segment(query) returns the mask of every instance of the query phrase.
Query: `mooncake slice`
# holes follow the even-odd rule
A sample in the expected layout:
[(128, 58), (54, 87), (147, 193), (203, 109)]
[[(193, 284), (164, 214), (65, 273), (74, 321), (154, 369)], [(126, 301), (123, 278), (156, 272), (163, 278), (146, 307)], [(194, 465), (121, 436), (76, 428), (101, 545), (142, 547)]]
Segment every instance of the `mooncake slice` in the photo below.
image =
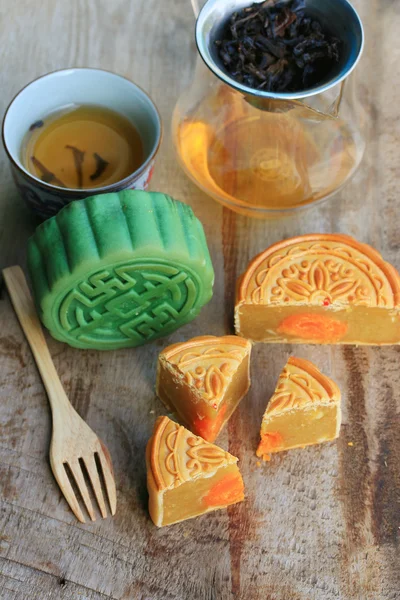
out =
[(361, 243), (348, 236), (337, 234), (314, 234), (294, 238), (275, 244), (252, 260), (247, 270), (238, 283), (235, 316), (236, 333), (255, 342), (277, 342), (331, 344), (361, 344), (380, 345), (400, 343), (400, 277), (395, 268), (383, 260), (379, 253), (369, 246)]
[(159, 527), (176, 523), (244, 500), (244, 485), (237, 463), (238, 459), (222, 449), (207, 442), (166, 417), (161, 417), (156, 420), (153, 434), (148, 443), (146, 452), (147, 474), (147, 483), (149, 495), (149, 512), (154, 523)]
[(338, 437), (341, 423), (341, 395), (338, 386), (329, 378), (321, 373), (315, 365), (306, 360), (291, 357), (281, 374), (274, 394), (271, 399), (264, 414), (261, 427), (261, 439), (256, 455), (266, 460), (270, 460), (270, 454), (333, 440)]
[(156, 390), (159, 397), (169, 410), (175, 412), (179, 419), (194, 433), (211, 442), (215, 440), (220, 431), (250, 387), (250, 361), (251, 343), (236, 336), (203, 336), (194, 338), (186, 342), (175, 344), (164, 349), (159, 355)]
[(56, 339), (78, 348), (111, 349), (140, 345), (167, 334), (195, 318), (204, 304), (211, 299), (214, 274), (202, 225), (188, 206), (160, 193), (127, 190), (119, 193), (99, 195), (70, 203), (55, 216), (40, 225), (29, 242), (28, 261), (35, 298), (42, 321)]

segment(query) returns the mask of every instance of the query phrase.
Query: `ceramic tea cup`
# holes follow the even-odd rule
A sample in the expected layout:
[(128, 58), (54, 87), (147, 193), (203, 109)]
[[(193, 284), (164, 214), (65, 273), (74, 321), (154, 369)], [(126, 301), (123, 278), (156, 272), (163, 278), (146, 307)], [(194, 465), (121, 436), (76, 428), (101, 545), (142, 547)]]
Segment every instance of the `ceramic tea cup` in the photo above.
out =
[[(33, 212), (41, 218), (45, 219), (57, 213), (60, 209), (71, 201), (97, 194), (120, 191), (126, 189), (147, 189), (153, 173), (155, 158), (160, 145), (162, 130), (161, 120), (156, 107), (148, 95), (131, 81), (119, 75), (103, 70), (87, 68), (74, 68), (52, 72), (37, 79), (21, 90), (11, 102), (4, 116), (2, 131), (3, 143), (11, 164), (12, 175), (19, 191)], [(22, 161), (22, 147), (23, 141), (31, 125), (57, 110), (67, 105), (96, 105), (110, 109), (126, 117), (134, 124), (142, 139), (144, 154), (144, 159), (140, 167), (124, 179), (113, 184), (92, 189), (72, 189), (56, 186), (43, 181), (28, 171)]]

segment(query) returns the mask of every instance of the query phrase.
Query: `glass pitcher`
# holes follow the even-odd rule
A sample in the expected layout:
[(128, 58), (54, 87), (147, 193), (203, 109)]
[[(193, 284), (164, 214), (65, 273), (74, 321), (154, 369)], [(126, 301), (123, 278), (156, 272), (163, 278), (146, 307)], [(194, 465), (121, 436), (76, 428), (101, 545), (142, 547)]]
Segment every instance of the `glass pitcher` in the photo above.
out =
[(342, 56), (334, 72), (318, 86), (299, 93), (275, 93), (256, 90), (236, 82), (224, 69), (218, 57), (215, 42), (224, 24), (231, 14), (251, 4), (248, 0), (207, 0), (200, 12), (198, 0), (191, 0), (197, 17), (196, 28), (196, 39), (199, 55), (192, 85), (183, 93), (174, 110), (172, 125), (173, 140), (183, 169), (198, 186), (222, 204), (240, 213), (259, 218), (266, 218), (284, 215), (326, 199), (341, 188), (351, 177), (359, 165), (365, 148), (366, 115), (357, 97), (353, 77), (348, 77), (355, 67), (362, 53), (364, 41), (363, 28), (359, 17), (348, 0), (306, 0), (307, 10), (322, 23), (329, 23), (329, 31), (342, 41)]

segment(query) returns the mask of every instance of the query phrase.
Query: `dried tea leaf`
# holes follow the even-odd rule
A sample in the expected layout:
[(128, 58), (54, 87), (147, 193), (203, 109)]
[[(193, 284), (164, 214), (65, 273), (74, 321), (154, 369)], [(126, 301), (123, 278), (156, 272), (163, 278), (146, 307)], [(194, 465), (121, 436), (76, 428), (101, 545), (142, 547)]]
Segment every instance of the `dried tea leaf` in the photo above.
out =
[(70, 145), (66, 145), (65, 147), (73, 152), (73, 154), (78, 181), (78, 187), (81, 188), (83, 187), (83, 171), (82, 167), (84, 160), (85, 152), (80, 150), (74, 146)]
[(55, 174), (48, 170), (35, 156), (31, 156), (31, 161), (35, 166), (41, 173), (41, 180), (46, 183), (47, 183), (61, 187), (66, 187), (64, 183), (55, 176)]
[(215, 42), (222, 62), (227, 72), (237, 81), (253, 88), (276, 92), (292, 92), (301, 91), (314, 86), (324, 79), (340, 57), (340, 48), (341, 42), (324, 29), (321, 23), (306, 14), (305, 0), (267, 0), (262, 3), (256, 3), (232, 14), (223, 31), (222, 38)]
[(109, 162), (102, 158), (98, 153), (94, 153), (93, 155), (95, 159), (96, 163), (96, 169), (94, 173), (90, 175), (90, 180), (94, 181), (100, 177), (103, 174), (109, 163)]

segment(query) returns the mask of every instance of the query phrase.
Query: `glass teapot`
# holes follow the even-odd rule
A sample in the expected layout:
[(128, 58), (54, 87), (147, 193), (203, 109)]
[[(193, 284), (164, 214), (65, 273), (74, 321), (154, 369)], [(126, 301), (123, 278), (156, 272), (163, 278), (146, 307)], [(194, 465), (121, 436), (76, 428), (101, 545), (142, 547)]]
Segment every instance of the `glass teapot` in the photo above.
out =
[(279, 93), (260, 91), (238, 83), (227, 73), (218, 57), (215, 41), (230, 14), (250, 5), (249, 0), (207, 0), (200, 11), (199, 0), (191, 0), (196, 16), (196, 39), (199, 55), (192, 85), (183, 93), (174, 110), (172, 125), (173, 140), (183, 169), (200, 188), (224, 205), (240, 213), (259, 218), (267, 218), (287, 214), (327, 198), (337, 191), (351, 178), (361, 161), (365, 147), (366, 114), (357, 97), (353, 77), (347, 78), (355, 67), (362, 53), (364, 41), (363, 28), (359, 17), (348, 0), (306, 0), (307, 11), (321, 22), (329, 24), (329, 31), (342, 41), (341, 57), (334, 72), (329, 72), (329, 79), (310, 89), (296, 93)]

